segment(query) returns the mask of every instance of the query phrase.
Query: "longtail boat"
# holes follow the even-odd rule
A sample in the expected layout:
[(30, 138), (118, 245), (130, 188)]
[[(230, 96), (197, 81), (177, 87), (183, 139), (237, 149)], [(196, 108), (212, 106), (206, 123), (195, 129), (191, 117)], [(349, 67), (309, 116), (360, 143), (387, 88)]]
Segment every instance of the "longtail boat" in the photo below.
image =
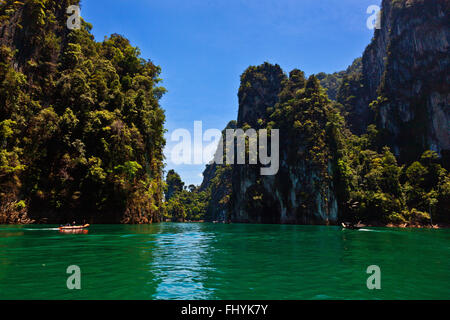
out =
[(86, 225), (74, 226), (63, 226), (59, 227), (59, 230), (62, 231), (69, 231), (82, 230), (86, 229), (91, 225), (87, 224), (84, 224)]

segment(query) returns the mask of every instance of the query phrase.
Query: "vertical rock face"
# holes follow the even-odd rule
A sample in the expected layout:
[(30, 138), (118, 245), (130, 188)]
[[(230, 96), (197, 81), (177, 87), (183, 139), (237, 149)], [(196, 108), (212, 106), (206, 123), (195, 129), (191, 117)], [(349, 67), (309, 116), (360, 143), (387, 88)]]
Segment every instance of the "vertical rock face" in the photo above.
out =
[[(281, 212), (283, 208), (277, 208), (274, 190), (269, 189), (274, 186), (266, 179), (261, 184), (260, 166), (238, 165), (234, 164), (232, 172), (232, 208), (231, 219), (236, 222), (256, 222), (277, 223), (281, 222)], [(237, 127), (242, 128), (245, 124), (257, 130), (260, 126), (258, 119), (267, 121), (268, 117), (267, 108), (273, 108), (278, 101), (278, 96), (281, 91), (283, 81), (286, 77), (281, 69), (278, 65), (271, 65), (267, 63), (257, 67), (251, 67), (246, 70), (241, 77), (241, 86), (239, 90), (239, 106)], [(270, 187), (267, 190), (264, 186)]]
[[(410, 163), (417, 160), (424, 151), (430, 149), (438, 152), (444, 159), (443, 164), (448, 167), (448, 155), (450, 148), (450, 65), (449, 45), (450, 39), (450, 0), (383, 0), (382, 7), (381, 29), (377, 30), (371, 43), (366, 49), (361, 59), (357, 59), (347, 71), (331, 75), (319, 74), (318, 78), (334, 99), (344, 107), (347, 123), (352, 132), (359, 135), (365, 133), (368, 125), (375, 123), (378, 128), (377, 139), (391, 147), (401, 162)], [(336, 115), (334, 105), (326, 98), (316, 78), (305, 79), (303, 73), (297, 70), (292, 71), (288, 79), (280, 68), (266, 63), (257, 67), (251, 67), (242, 75), (239, 96), (238, 128), (255, 128), (280, 129), (280, 165), (278, 173), (273, 176), (261, 176), (259, 165), (233, 165), (231, 170), (230, 211), (231, 219), (236, 222), (277, 223), (333, 223), (339, 220), (335, 186), (332, 177), (337, 175), (331, 160), (338, 152), (331, 150), (335, 142), (328, 132), (339, 129), (340, 115)]]
[[(278, 96), (281, 90), (283, 81), (286, 77), (279, 66), (266, 63), (260, 66), (248, 68), (241, 77), (241, 84), (238, 95), (239, 99), (239, 106), (237, 128), (241, 128), (245, 125), (253, 129), (258, 129), (260, 125), (257, 120), (268, 120), (268, 114), (267, 109), (275, 106), (278, 101)], [(263, 207), (257, 203), (256, 196), (261, 201), (262, 193), (266, 193), (264, 188), (254, 185), (260, 178), (259, 167), (244, 165), (233, 165), (232, 172), (232, 207), (231, 220), (238, 222), (275, 222), (280, 221), (276, 214), (274, 214), (269, 206), (268, 201), (265, 201), (266, 213), (262, 214)], [(269, 203), (273, 203), (273, 199), (270, 199)], [(268, 195), (264, 195), (266, 199)]]
[[(207, 211), (206, 220), (211, 221), (227, 222), (230, 218), (231, 206), (230, 199), (232, 191), (232, 165), (226, 165), (224, 161), (223, 164), (218, 164), (213, 162), (207, 165), (203, 173), (204, 178), (199, 190), (201, 192), (208, 191), (210, 195), (210, 200), (208, 204)], [(230, 129), (236, 130), (236, 121), (234, 120), (228, 123), (222, 134), (225, 138), (225, 130)], [(223, 156), (223, 149), (219, 147), (216, 151), (215, 158), (218, 159)]]
[[(43, 56), (43, 47), (42, 40), (46, 33), (54, 33), (56, 38), (60, 38), (62, 43), (66, 43), (66, 38), (70, 30), (67, 29), (66, 24), (67, 17), (66, 10), (71, 5), (79, 5), (80, 0), (62, 0), (58, 1), (45, 3), (41, 1), (24, 1), (23, 5), (15, 5), (7, 4), (14, 12), (7, 21), (0, 22), (0, 46), (5, 46), (18, 49), (15, 58), (16, 66), (20, 69), (26, 71), (26, 63), (30, 58)], [(55, 50), (51, 56), (42, 58), (48, 58), (56, 65), (58, 56), (56, 47)], [(58, 22), (45, 27), (45, 23), (42, 18)], [(44, 13), (44, 9), (52, 12), (51, 16), (46, 17)]]
[(363, 93), (354, 109), (361, 114), (369, 113), (369, 103), (378, 98), (374, 105), (376, 113), (376, 122), (379, 128), (384, 129), (389, 143), (403, 162), (417, 158), (424, 149), (431, 149), (441, 154), (450, 149), (450, 68), (449, 44), (450, 40), (450, 0), (406, 0), (398, 1), (384, 0), (383, 4), (381, 24), (381, 29), (376, 31), (374, 38), (363, 55)]
[(233, 204), (231, 218), (233, 222), (260, 223), (325, 224), (338, 222), (338, 208), (332, 182), (326, 180), (315, 172), (315, 168), (308, 161), (300, 159), (296, 163), (291, 162), (287, 152), (283, 152), (280, 169), (276, 176), (260, 176), (259, 171), (247, 166), (237, 166), (233, 171)]
[(253, 128), (262, 128), (279, 129), (280, 138), (279, 149), (280, 164), (278, 172), (274, 175), (261, 175), (260, 165), (234, 165), (232, 175), (232, 207), (231, 220), (237, 222), (266, 223), (286, 223), (319, 224), (337, 222), (337, 203), (334, 195), (328, 158), (317, 160), (312, 156), (312, 152), (327, 154), (327, 147), (319, 146), (326, 123), (329, 101), (323, 93), (318, 80), (313, 77), (306, 82), (303, 72), (296, 70), (292, 71), (289, 78), (284, 75), (279, 66), (264, 65), (250, 68), (244, 73), (239, 94), (240, 102), (238, 127), (246, 128), (247, 123)]
[[(279, 66), (266, 63), (259, 66), (248, 68), (241, 77), (241, 86), (239, 92), (239, 106), (238, 121), (229, 123), (226, 129), (257, 129), (279, 129), (279, 170), (273, 175), (261, 175), (262, 164), (249, 164), (249, 160), (246, 156), (246, 164), (221, 165), (209, 163), (204, 172), (204, 179), (200, 190), (210, 190), (211, 196), (208, 211), (208, 220), (259, 223), (287, 223), (318, 224), (335, 223), (338, 219), (337, 201), (333, 187), (330, 146), (325, 129), (329, 121), (329, 117), (335, 109), (315, 77), (306, 80), (303, 72), (294, 69), (287, 78)], [(216, 152), (224, 152), (222, 148)]]
[(336, 101), (340, 87), (342, 86), (343, 80), (345, 78), (347, 79), (355, 75), (360, 75), (362, 72), (362, 59), (361, 57), (354, 60), (352, 64), (347, 69), (343, 71), (335, 72), (332, 74), (327, 74), (323, 72), (316, 74), (316, 76), (320, 81), (321, 86), (327, 90), (327, 94), (330, 99)]
[(286, 77), (279, 65), (270, 65), (268, 62), (262, 65), (257, 67), (250, 67), (241, 77), (241, 86), (238, 93), (239, 101), (239, 107), (237, 123), (238, 127), (242, 127), (245, 123), (254, 128), (258, 127), (257, 119), (267, 118), (267, 108), (272, 107), (278, 102), (278, 94), (280, 93), (282, 86), (282, 82)]

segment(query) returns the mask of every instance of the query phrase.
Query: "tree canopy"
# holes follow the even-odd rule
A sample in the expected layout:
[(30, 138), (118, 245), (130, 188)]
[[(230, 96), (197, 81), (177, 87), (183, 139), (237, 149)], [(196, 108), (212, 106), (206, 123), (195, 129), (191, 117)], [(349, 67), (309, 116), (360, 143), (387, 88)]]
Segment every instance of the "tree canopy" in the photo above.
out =
[(96, 42), (90, 32), (91, 25), (83, 21), (81, 30), (70, 30), (65, 27), (65, 9), (78, 1), (30, 0), (25, 2), (9, 1), (3, 2), (0, 7), (0, 26), (4, 33), (0, 46), (0, 142), (2, 146), (0, 153), (0, 199), (2, 207), (15, 207), (32, 220), (62, 222), (70, 219), (133, 223), (154, 221), (159, 219), (162, 202), (162, 179), (165, 115), (158, 102), (165, 90), (160, 84), (161, 68), (140, 57), (140, 51), (121, 35), (113, 34), (102, 42)]

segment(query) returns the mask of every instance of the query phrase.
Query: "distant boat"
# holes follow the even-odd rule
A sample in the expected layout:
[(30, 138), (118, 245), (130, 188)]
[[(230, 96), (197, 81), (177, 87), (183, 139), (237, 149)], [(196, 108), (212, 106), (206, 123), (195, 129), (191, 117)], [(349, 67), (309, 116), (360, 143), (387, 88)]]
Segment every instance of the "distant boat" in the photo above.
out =
[(85, 229), (89, 227), (90, 225), (88, 224), (84, 224), (86, 225), (74, 226), (62, 226), (58, 228), (61, 230), (74, 230)]
[(346, 222), (341, 223), (341, 224), (344, 229), (357, 230), (362, 228), (365, 227), (361, 222), (359, 222), (356, 224), (355, 224), (348, 222)]
[(63, 226), (59, 227), (59, 232), (64, 233), (81, 233), (85, 234), (88, 233), (89, 224), (84, 224), (86, 225), (78, 226)]

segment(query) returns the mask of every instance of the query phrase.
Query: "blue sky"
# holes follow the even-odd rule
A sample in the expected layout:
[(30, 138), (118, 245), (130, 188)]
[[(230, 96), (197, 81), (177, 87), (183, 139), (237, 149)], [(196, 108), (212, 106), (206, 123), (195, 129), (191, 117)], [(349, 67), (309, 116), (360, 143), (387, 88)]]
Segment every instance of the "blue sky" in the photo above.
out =
[(143, 59), (150, 59), (162, 68), (163, 86), (169, 91), (160, 102), (166, 111), (167, 145), (166, 151), (167, 159), (166, 170), (175, 169), (187, 184), (201, 184), (204, 165), (176, 165), (170, 161), (170, 150), (177, 143), (170, 141), (171, 132), (180, 127), (193, 131), (194, 121), (203, 121), (203, 131), (212, 128), (222, 130), (229, 121), (237, 118), (238, 102), (237, 94), (240, 76), (248, 66), (261, 64), (266, 61), (279, 64), (286, 73), (297, 67), (309, 74), (324, 72), (330, 73), (345, 69), (355, 58), (360, 56), (372, 37), (374, 32), (365, 26), (369, 15), (365, 12), (370, 5), (380, 5), (381, 0), (81, 0), (81, 16), (94, 26), (92, 32), (98, 41), (113, 33), (119, 33), (130, 39), (131, 43), (141, 49)]

